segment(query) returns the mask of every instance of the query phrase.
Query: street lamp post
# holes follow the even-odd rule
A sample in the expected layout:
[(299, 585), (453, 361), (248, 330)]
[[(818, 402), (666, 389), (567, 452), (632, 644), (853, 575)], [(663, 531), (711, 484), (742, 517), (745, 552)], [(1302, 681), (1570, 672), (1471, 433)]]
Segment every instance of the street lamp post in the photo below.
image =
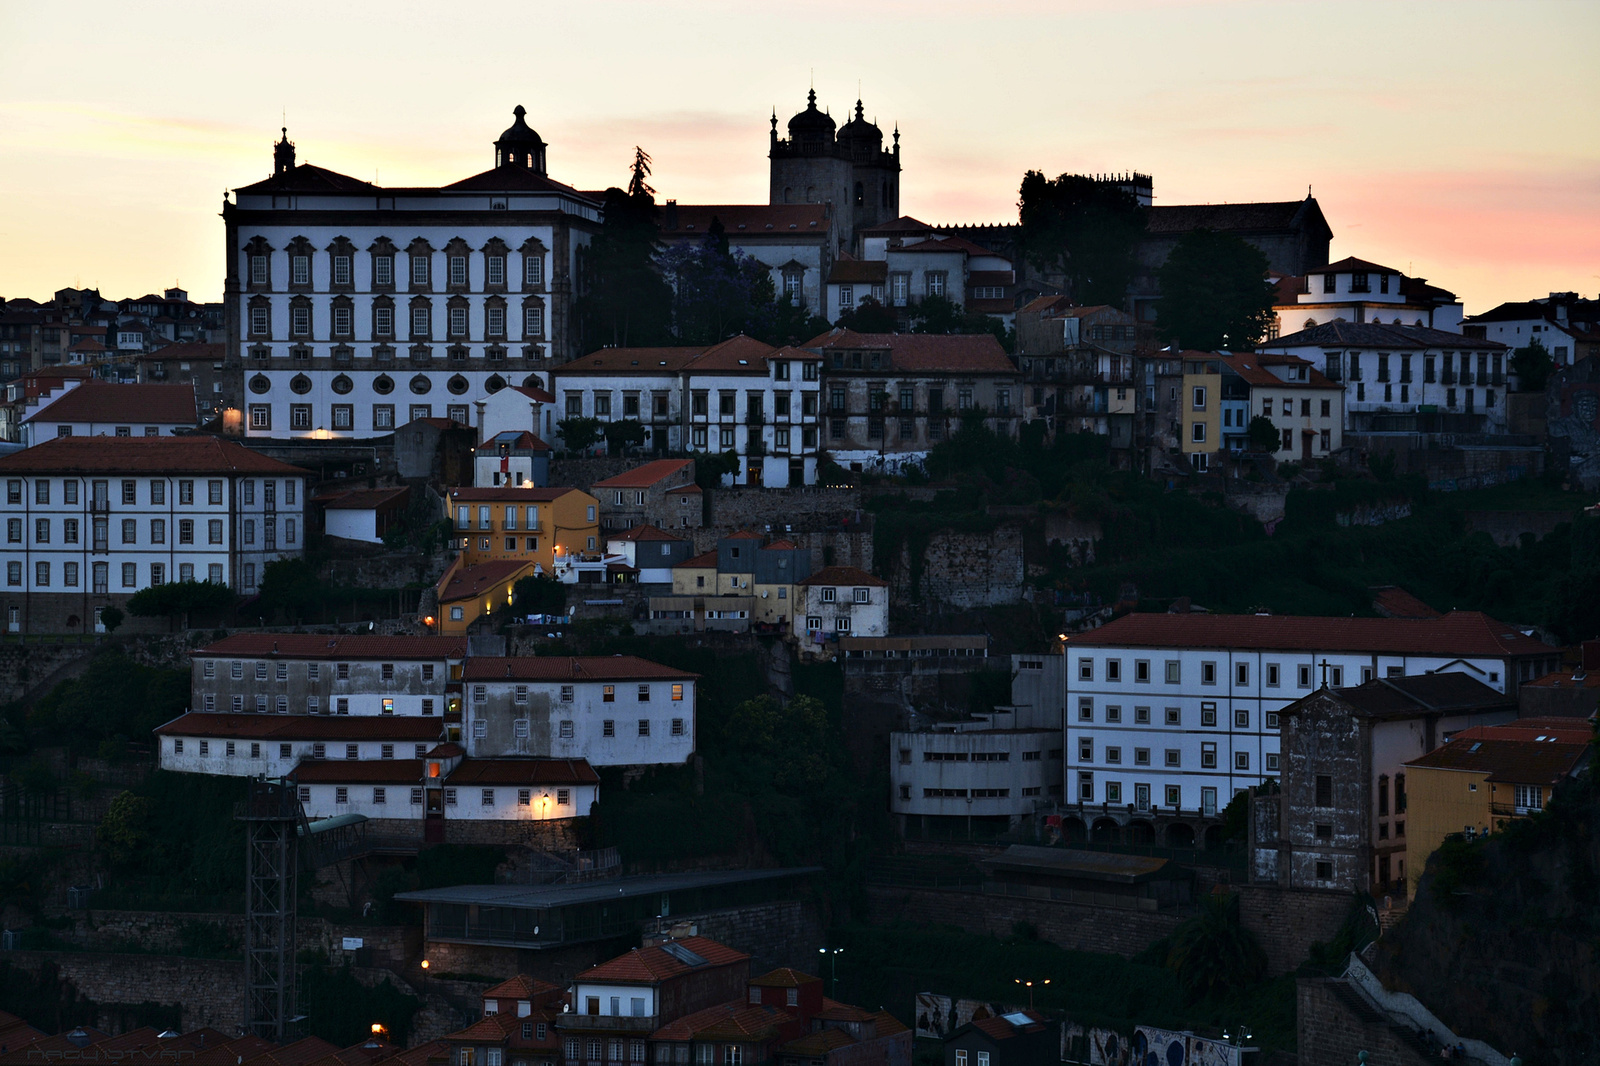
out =
[(1050, 979), (1046, 979), (1039, 981), (1030, 980), (1014, 979), (1014, 983), (1026, 987), (1028, 991), (1029, 1000), (1028, 1005), (1030, 1012), (1034, 1006), (1034, 988), (1036, 984), (1042, 986), (1050, 984)]
[(428, 971), (430, 967), (430, 961), (424, 958), (420, 963), (420, 967), (422, 971), (423, 983), (423, 995), (425, 1000), (427, 993), (427, 983)]
[(820, 948), (818, 953), (828, 958), (830, 969), (830, 990), (832, 995), (837, 995), (837, 956), (843, 952), (843, 947), (837, 947), (832, 949)]
[(1244, 1047), (1253, 1037), (1252, 1031), (1246, 1026), (1237, 1026), (1231, 1030), (1225, 1029), (1223, 1033), (1223, 1039), (1236, 1047)]

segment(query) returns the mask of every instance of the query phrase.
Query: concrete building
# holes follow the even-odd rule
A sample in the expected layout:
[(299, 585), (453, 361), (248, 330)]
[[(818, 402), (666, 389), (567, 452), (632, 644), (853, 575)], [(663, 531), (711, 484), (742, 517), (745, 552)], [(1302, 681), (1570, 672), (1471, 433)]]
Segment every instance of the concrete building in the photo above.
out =
[(1039, 810), (1059, 804), (1062, 793), (1062, 741), (1065, 659), (1064, 655), (1012, 655), (1012, 705), (962, 721), (947, 723), (932, 722), (921, 728), (890, 734), (891, 813), (897, 816), (904, 837), (971, 837), (1010, 829)]
[(138, 590), (172, 581), (209, 581), (248, 594), (256, 590), (267, 563), (303, 554), (305, 471), (251, 452), (239, 444), (208, 437), (127, 437), (110, 447), (104, 439), (70, 435), (0, 458), (0, 480), (5, 483), (7, 506), (3, 603), (8, 633), (52, 633), (98, 631), (100, 613), (106, 606), (122, 606)]
[(955, 1030), (944, 1042), (943, 1066), (1053, 1066), (1061, 1060), (1061, 1036), (1059, 1027), (1048, 1022), (1043, 1015), (1028, 1009), (973, 1020)]
[(295, 147), (285, 136), (274, 148), (274, 173), (264, 180), (237, 189), (224, 206), (228, 362), (243, 386), (230, 403), (241, 409), (244, 432), (251, 436), (360, 437), (383, 434), (420, 417), (442, 417), (476, 427), (477, 403), (509, 385), (542, 386), (541, 373), (583, 350), (570, 310), (588, 244), (600, 227), (601, 203), (548, 177), (545, 142), (526, 123), (519, 105), (513, 123), (495, 142), (493, 168), (440, 188), (388, 188), (295, 160)]
[(1044, 421), (1051, 432), (1092, 432), (1105, 437), (1113, 450), (1125, 451), (1134, 447), (1142, 394), (1136, 374), (1135, 321), (1131, 315), (1106, 305), (1078, 307), (1062, 296), (1041, 296), (1017, 311), (1017, 358), (1022, 377), (1024, 419)]
[(684, 763), (695, 750), (696, 675), (631, 656), (602, 657), (479, 658), (467, 661), (464, 674), (468, 697), (463, 744), (472, 758), (495, 758), (518, 755), (584, 760), (595, 766), (675, 765)]
[(861, 334), (841, 328), (809, 340), (803, 347), (823, 357), (825, 446), (834, 460), (849, 469), (896, 473), (908, 465), (921, 465), (930, 449), (953, 434), (964, 417), (981, 413), (988, 428), (1004, 436), (1015, 435), (1022, 399), (1020, 374), (993, 335)]
[(1180, 356), (1182, 366), (1180, 451), (1195, 471), (1208, 471), (1211, 459), (1223, 446), (1221, 415), (1223, 409), (1222, 392), (1222, 362), (1219, 353), (1192, 351), (1183, 351)]
[(1419, 326), (1360, 324), (1336, 320), (1258, 344), (1257, 357), (1270, 354), (1300, 357), (1345, 390), (1346, 431), (1354, 433), (1497, 433), (1506, 431), (1507, 348), (1501, 343)]
[(1280, 714), (1290, 703), (1323, 687), (1341, 688), (1370, 681), (1439, 672), (1460, 672), (1514, 699), (1519, 683), (1543, 675), (1559, 656), (1555, 650), (1482, 613), (1457, 611), (1436, 619), (1131, 614), (1067, 641), (1066, 831), (1117, 834), (1127, 825), (1135, 836), (1154, 837), (1158, 821), (1206, 825), (1236, 793), (1281, 776)]
[(59, 437), (93, 437), (98, 436), (133, 437), (171, 436), (180, 431), (192, 431), (198, 423), (195, 388), (191, 385), (151, 385), (117, 384), (92, 380), (61, 382), (60, 389), (40, 396), (21, 419), (21, 443), (27, 447)]
[(601, 529), (605, 534), (646, 524), (662, 528), (697, 528), (703, 524), (702, 494), (682, 491), (695, 486), (695, 460), (686, 458), (655, 460), (621, 474), (595, 482), (590, 487), (599, 504)]
[(1460, 731), (1435, 750), (1405, 763), (1410, 808), (1409, 827), (1412, 861), (1406, 873), (1410, 892), (1414, 892), (1429, 857), (1446, 839), (1460, 833), (1469, 839), (1502, 829), (1511, 821), (1531, 816), (1545, 809), (1557, 787), (1583, 770), (1592, 756), (1593, 731), (1589, 722), (1563, 718), (1535, 718)]
[[(1250, 421), (1255, 417), (1269, 418), (1279, 435), (1279, 445), (1272, 455), (1278, 462), (1305, 462), (1326, 458), (1343, 447), (1344, 389), (1300, 358), (1253, 353), (1225, 356), (1220, 360), (1224, 378), (1218, 393), (1223, 396), (1221, 433), (1225, 447), (1232, 438), (1242, 449)], [(1230, 378), (1244, 385), (1244, 405), (1226, 403)]]
[(889, 634), (889, 589), (886, 581), (856, 567), (830, 565), (796, 582), (794, 592), (793, 637), (799, 645), (802, 656), (832, 657), (837, 651), (837, 640), (843, 636), (884, 636)]
[[(554, 396), (539, 384), (529, 382), (519, 385), (513, 383), (497, 389), (475, 403), (478, 413), (479, 439), (485, 441), (499, 434), (526, 432), (541, 440), (554, 440)], [(537, 381), (547, 380), (548, 376), (530, 375)]]
[(1352, 257), (1328, 265), (1315, 267), (1306, 276), (1281, 278), (1278, 284), (1278, 302), (1274, 307), (1276, 320), (1268, 338), (1301, 331), (1336, 320), (1359, 324), (1364, 323), (1421, 326), (1440, 331), (1462, 333), (1463, 309), (1453, 293), (1426, 283), (1425, 279), (1408, 277), (1395, 269)]
[(1476, 726), (1496, 725), (1516, 719), (1516, 700), (1464, 674), (1449, 672), (1371, 680), (1353, 689), (1324, 687), (1281, 710), (1281, 791), (1273, 798), (1278, 816), (1276, 850), (1257, 846), (1252, 857), (1251, 877), (1293, 888), (1313, 887), (1384, 895), (1405, 893), (1409, 858), (1407, 761)]

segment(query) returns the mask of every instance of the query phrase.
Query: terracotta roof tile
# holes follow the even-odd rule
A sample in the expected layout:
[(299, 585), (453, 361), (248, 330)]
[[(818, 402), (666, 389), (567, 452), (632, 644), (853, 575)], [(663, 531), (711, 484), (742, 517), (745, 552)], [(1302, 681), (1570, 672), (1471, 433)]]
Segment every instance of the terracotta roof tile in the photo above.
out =
[(660, 680), (695, 679), (697, 675), (635, 656), (617, 655), (580, 657), (560, 656), (518, 657), (475, 657), (467, 661), (463, 677), (469, 681), (515, 680), (524, 681), (551, 681)]
[(129, 473), (256, 474), (283, 477), (306, 477), (306, 471), (260, 454), (238, 443), (211, 436), (114, 437), (115, 447), (108, 447), (104, 439), (82, 436), (53, 439), (0, 458), (0, 472), (88, 473)]
[(1442, 617), (1442, 613), (1434, 609), (1406, 590), (1395, 586), (1377, 586), (1368, 590), (1373, 593), (1373, 607), (1381, 616), (1393, 618), (1427, 619)]
[(225, 359), (226, 346), (221, 343), (199, 342), (192, 341), (169, 344), (148, 353), (139, 353), (139, 362), (162, 362), (172, 360), (190, 360), (198, 362), (221, 362)]
[(555, 400), (553, 394), (541, 388), (530, 386), (514, 386), (508, 386), (510, 390), (523, 395), (531, 400), (546, 404), (553, 404)]
[(417, 759), (372, 760), (326, 760), (304, 759), (294, 768), (293, 775), (299, 783), (336, 784), (418, 785), (423, 781), (424, 761)]
[(585, 759), (570, 759), (505, 758), (501, 759), (465, 759), (448, 777), (450, 784), (523, 785), (599, 784), (599, 776)]
[(716, 569), (719, 561), (719, 554), (715, 549), (679, 563), (675, 568)]
[(841, 328), (835, 329), (812, 339), (800, 346), (821, 351), (840, 348), (889, 349), (892, 369), (911, 372), (925, 371), (938, 372), (1016, 374), (1017, 370), (993, 334), (865, 334)]
[(1553, 654), (1553, 649), (1480, 612), (1456, 611), (1437, 619), (1325, 617), (1273, 615), (1217, 615), (1136, 613), (1123, 616), (1094, 631), (1071, 638), (1071, 646), (1108, 646), (1269, 649), (1273, 650), (1362, 651), (1459, 657)]
[(525, 974), (520, 973), (484, 991), (481, 995), (480, 999), (516, 999), (532, 1001), (563, 992), (561, 987)]
[(798, 233), (824, 234), (830, 232), (832, 225), (823, 204), (733, 205), (700, 205), (678, 204), (662, 210), (662, 236), (676, 238), (706, 235), (714, 218), (719, 221), (734, 244), (739, 237), (768, 235), (791, 235)]
[(191, 653), (191, 658), (254, 658), (276, 656), (289, 659), (346, 660), (439, 660), (464, 658), (467, 651), (467, 638), (452, 636), (410, 636), (340, 635), (259, 632), (255, 633), (235, 633)]
[(901, 216), (893, 220), (862, 229), (861, 234), (889, 235), (925, 232), (932, 232), (932, 227), (910, 216)]
[(750, 980), (747, 984), (763, 987), (781, 987), (786, 988), (821, 982), (821, 978), (789, 967), (779, 967)]
[(623, 473), (594, 483), (591, 488), (632, 488), (637, 489), (651, 487), (685, 470), (693, 461), (688, 459), (663, 459), (650, 462)]
[(766, 376), (768, 370), (768, 358), (779, 349), (755, 339), (741, 334), (710, 347), (689, 363), (686, 369), (691, 373), (759, 373)]
[(1380, 265), (1354, 257), (1347, 257), (1339, 261), (1308, 270), (1306, 274), (1317, 274), (1347, 272), (1383, 273), (1399, 275), (1403, 273), (1394, 268)]
[(203, 739), (290, 740), (330, 741), (384, 740), (428, 742), (437, 740), (444, 730), (441, 720), (430, 716), (267, 714), (252, 713), (189, 712), (156, 728), (159, 735), (192, 736)]
[(551, 487), (547, 488), (503, 486), (499, 487), (462, 487), (449, 489), (450, 501), (477, 502), (532, 503), (551, 502), (581, 490), (571, 487)]
[[(692, 967), (673, 954), (658, 946), (636, 949), (584, 971), (576, 977), (576, 981), (656, 982), (690, 972), (701, 967)], [(704, 937), (694, 936), (671, 941), (706, 960), (708, 966), (723, 966), (748, 963), (749, 955)]]
[(887, 277), (887, 261), (836, 260), (827, 279), (827, 284), (883, 284)]
[(705, 346), (688, 347), (616, 348), (598, 350), (579, 357), (554, 369), (553, 375), (557, 378), (578, 374), (611, 374), (632, 372), (647, 373), (676, 373), (705, 351)]
[(551, 451), (551, 446), (529, 431), (507, 430), (495, 434), (480, 445), (479, 456), (483, 458), (494, 458), (500, 447), (504, 446), (513, 451)]
[(797, 583), (804, 586), (865, 586), (888, 587), (888, 582), (856, 567), (846, 566), (828, 566)]
[(1418, 350), (1432, 348), (1491, 351), (1505, 351), (1507, 346), (1497, 341), (1469, 337), (1423, 326), (1385, 325), (1374, 323), (1353, 323), (1343, 319), (1337, 319), (1262, 343), (1259, 347), (1264, 350), (1311, 346), (1375, 347)]
[(323, 505), (325, 510), (372, 510), (402, 501), (409, 496), (409, 488), (403, 486), (394, 488), (359, 490), (341, 494), (326, 501)]
[(651, 1039), (667, 1041), (712, 1041), (748, 1039), (755, 1037), (773, 1037), (779, 1029), (795, 1024), (793, 1017), (779, 1008), (762, 1005), (752, 1005), (742, 1000), (735, 1000), (710, 1007), (679, 1018), (654, 1032)]
[(608, 535), (606, 539), (610, 541), (656, 542), (679, 542), (683, 538), (676, 537), (650, 524), (636, 526), (619, 533)]
[(495, 560), (458, 568), (441, 579), (438, 598), (440, 605), (474, 599), (491, 591), (502, 582), (513, 579), (524, 571), (531, 571), (535, 563), (531, 560)]
[(1462, 731), (1446, 744), (1424, 756), (1406, 762), (1407, 766), (1463, 771), (1485, 774), (1489, 780), (1509, 783), (1549, 785), (1558, 783), (1576, 771), (1589, 750), (1587, 740), (1575, 742), (1497, 737), (1491, 734), (1496, 727), (1481, 727)]

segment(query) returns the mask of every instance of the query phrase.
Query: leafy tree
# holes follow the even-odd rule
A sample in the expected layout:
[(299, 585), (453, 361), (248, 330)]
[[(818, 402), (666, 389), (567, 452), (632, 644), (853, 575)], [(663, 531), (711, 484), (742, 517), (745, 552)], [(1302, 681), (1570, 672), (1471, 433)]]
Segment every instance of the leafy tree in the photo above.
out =
[(1218, 349), (1249, 350), (1262, 337), (1273, 320), (1274, 289), (1266, 278), (1268, 263), (1265, 254), (1239, 237), (1202, 228), (1191, 232), (1178, 241), (1160, 272), (1161, 295), (1157, 303), (1157, 324), (1167, 338), (1191, 349), (1208, 350)]
[(696, 455), (696, 483), (703, 489), (713, 489), (721, 487), (723, 475), (737, 475), (741, 464), (737, 452), (731, 450), (720, 454)]
[(1134, 196), (1115, 186), (1077, 175), (1064, 174), (1052, 181), (1037, 171), (1028, 171), (1021, 184), (1019, 206), (1022, 242), (1027, 259), (1043, 272), (1063, 274), (1073, 295), (1083, 303), (1122, 306), (1136, 268), (1135, 251), (1145, 227), (1145, 216)]
[(1527, 346), (1515, 349), (1512, 354), (1510, 362), (1511, 373), (1517, 377), (1519, 392), (1542, 392), (1546, 387), (1549, 378), (1554, 369), (1554, 360), (1539, 338), (1533, 338)]
[(585, 291), (574, 307), (590, 344), (617, 346), (665, 344), (670, 337), (672, 293), (655, 260), (660, 252), (659, 211), (654, 199), (654, 190), (648, 183), (651, 161), (647, 153), (637, 147), (627, 190), (613, 188), (606, 190), (603, 228), (590, 244), (585, 265)]
[(714, 216), (703, 241), (671, 247), (660, 256), (660, 265), (674, 288), (674, 327), (679, 344), (716, 344), (740, 332), (754, 333), (762, 314), (768, 313), (775, 301), (775, 289), (768, 266), (742, 252), (731, 250), (721, 220)]
[(139, 591), (129, 598), (127, 605), (130, 613), (143, 617), (166, 616), (173, 619), (199, 611), (213, 611), (225, 609), (234, 602), (235, 596), (227, 586), (206, 581), (188, 580), (155, 585)]
[(281, 559), (267, 564), (264, 570), (257, 603), (257, 607), (262, 617), (269, 617), (281, 610), (295, 618), (317, 606), (326, 591), (316, 566), (304, 559)]
[(775, 346), (798, 345), (829, 330), (830, 326), (826, 319), (797, 304), (786, 294), (774, 300), (770, 307), (758, 309), (748, 332), (758, 339)]
[(835, 324), (839, 327), (862, 333), (887, 333), (899, 331), (898, 320), (894, 312), (875, 299), (868, 297), (863, 299), (851, 310), (841, 315)]
[(151, 825), (154, 806), (151, 798), (124, 791), (113, 800), (101, 822), (97, 834), (97, 840), (106, 849), (108, 858), (114, 866), (122, 867), (131, 864), (152, 844), (154, 837)]
[(520, 615), (535, 614), (564, 614), (567, 600), (567, 586), (546, 574), (519, 579), (513, 586), (513, 596), (514, 612)]
[(1264, 415), (1257, 415), (1251, 419), (1247, 427), (1246, 436), (1247, 444), (1251, 451), (1272, 453), (1277, 451), (1281, 443), (1281, 434), (1270, 418)]
[(597, 418), (576, 416), (560, 420), (557, 424), (558, 430), (568, 449), (578, 452), (582, 452), (597, 443), (602, 437), (602, 422)]
[(124, 612), (116, 606), (105, 606), (100, 613), (100, 623), (108, 635), (113, 633), (125, 620)]
[(921, 300), (912, 311), (912, 332), (930, 334), (993, 334), (1008, 352), (1014, 350), (1014, 333), (1009, 331), (1001, 320), (995, 317), (974, 312), (967, 312), (948, 298), (941, 296), (929, 296)]
[(642, 446), (645, 441), (645, 429), (642, 423), (636, 419), (626, 419), (607, 423), (603, 431), (609, 455), (620, 456), (628, 454), (628, 448)]
[(1240, 900), (1237, 893), (1220, 894), (1212, 893), (1202, 899), (1199, 914), (1176, 929), (1171, 937), (1167, 964), (1174, 970), (1192, 999), (1214, 994), (1226, 994), (1255, 983), (1264, 977), (1267, 964), (1266, 956), (1253, 932), (1243, 926), (1240, 917)]
[(63, 681), (33, 705), (28, 724), (50, 739), (61, 742), (80, 752), (95, 752), (106, 739), (146, 741), (152, 729), (182, 714), (189, 701), (188, 671), (156, 669), (133, 661), (119, 651), (109, 649), (94, 658), (79, 677)]

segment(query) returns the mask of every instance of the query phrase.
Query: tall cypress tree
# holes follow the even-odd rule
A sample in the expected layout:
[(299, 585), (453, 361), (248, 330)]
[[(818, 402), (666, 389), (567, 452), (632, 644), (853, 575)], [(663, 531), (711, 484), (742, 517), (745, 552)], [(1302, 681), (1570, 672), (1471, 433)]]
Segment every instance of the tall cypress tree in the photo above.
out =
[(657, 345), (670, 340), (672, 295), (655, 262), (659, 248), (659, 211), (648, 179), (651, 161), (647, 153), (637, 146), (627, 189), (608, 188), (605, 195), (603, 229), (590, 244), (582, 293), (577, 302), (577, 312), (584, 327), (585, 347)]

